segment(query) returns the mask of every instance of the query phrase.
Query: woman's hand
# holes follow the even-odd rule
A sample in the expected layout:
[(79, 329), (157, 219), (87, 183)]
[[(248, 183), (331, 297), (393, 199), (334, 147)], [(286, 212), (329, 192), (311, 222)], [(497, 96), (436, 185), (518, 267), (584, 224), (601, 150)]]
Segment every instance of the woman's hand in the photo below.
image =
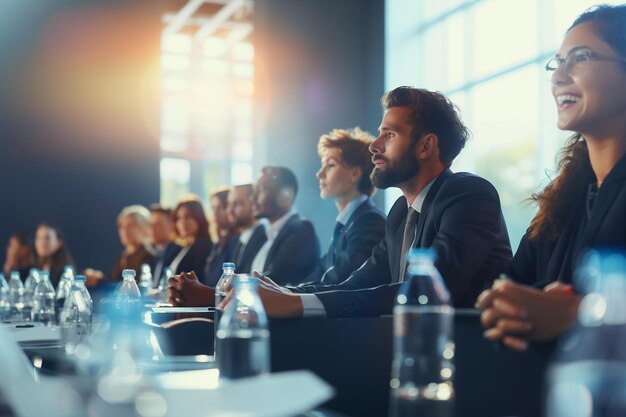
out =
[(564, 332), (575, 320), (580, 297), (573, 294), (570, 286), (560, 283), (551, 284), (542, 291), (537, 289), (505, 280), (496, 280), (491, 288), (483, 292), (478, 298), (477, 307), (484, 311), (481, 315), (481, 323), (486, 329), (484, 336), (490, 340), (499, 340), (512, 349), (522, 351), (526, 349), (529, 341), (545, 341), (554, 339)]

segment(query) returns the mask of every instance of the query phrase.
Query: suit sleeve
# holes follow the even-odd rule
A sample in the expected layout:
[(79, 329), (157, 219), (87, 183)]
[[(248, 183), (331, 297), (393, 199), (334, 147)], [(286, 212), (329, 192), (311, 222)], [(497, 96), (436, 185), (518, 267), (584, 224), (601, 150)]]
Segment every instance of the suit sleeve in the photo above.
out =
[(385, 232), (385, 220), (383, 216), (375, 212), (371, 212), (359, 217), (345, 234), (346, 240), (345, 248), (336, 255), (334, 264), (328, 267), (328, 254), (325, 254), (317, 265), (314, 271), (303, 282), (313, 285), (333, 285), (342, 283), (355, 271), (371, 256), (373, 248), (384, 238)]
[(324, 291), (345, 290), (352, 290), (377, 287), (391, 282), (391, 276), (386, 242), (383, 238), (373, 249), (369, 258), (355, 271), (344, 281), (338, 284), (322, 285), (311, 285), (295, 287), (290, 289), (295, 292), (302, 293), (311, 293)]
[(281, 242), (281, 249), (277, 254), (271, 265), (263, 272), (267, 275), (279, 285), (284, 285), (289, 284), (296, 285), (302, 281), (315, 267), (319, 258), (319, 243), (313, 227), (310, 222), (305, 220), (300, 222), (287, 233), (283, 242)]
[(366, 261), (370, 256), (374, 247), (384, 238), (385, 230), (385, 220), (375, 212), (356, 221), (350, 230), (346, 233), (347, 243), (345, 250), (341, 251), (336, 258), (332, 269), (329, 270), (323, 278), (323, 283), (334, 284), (338, 284), (344, 281)]
[(316, 294), (324, 306), (328, 318), (355, 317), (370, 317), (383, 315), (392, 313), (396, 295), (401, 283), (395, 283), (393, 284), (387, 284), (372, 288), (368, 288), (356, 290), (346, 290), (323, 292)]
[[(432, 245), (437, 254), (436, 266), (442, 275), (455, 303), (466, 295), (469, 287), (483, 265), (493, 253), (495, 247), (500, 244), (502, 239), (501, 234), (504, 226), (498, 194), (494, 187), (482, 178), (473, 177), (458, 181), (451, 181), (446, 184), (446, 193), (449, 197), (440, 202), (441, 206), (431, 208), (442, 213), (438, 231)], [(486, 282), (496, 277), (479, 277)]]

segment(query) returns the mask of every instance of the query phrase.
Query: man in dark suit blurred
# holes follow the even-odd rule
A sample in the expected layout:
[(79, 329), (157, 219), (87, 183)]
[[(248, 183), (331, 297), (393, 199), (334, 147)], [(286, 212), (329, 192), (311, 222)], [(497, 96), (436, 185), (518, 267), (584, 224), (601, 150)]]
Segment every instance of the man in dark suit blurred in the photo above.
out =
[(239, 237), (239, 242), (236, 248), (233, 260), (235, 263), (237, 273), (249, 273), (252, 262), (259, 250), (267, 240), (264, 225), (256, 219), (253, 213), (252, 200), (253, 184), (243, 184), (232, 187), (228, 195), (228, 199), (227, 213), (234, 227), (238, 229)]
[(265, 274), (271, 276), (279, 285), (298, 284), (314, 269), (319, 256), (319, 242), (311, 222), (303, 219), (298, 215), (293, 206), (298, 187), (295, 175), (288, 168), (267, 166), (262, 169), (262, 174), (254, 185), (253, 196), (253, 212), (256, 218), (265, 218), (268, 222), (266, 229), (268, 240), (260, 249), (252, 262), (251, 270), (261, 271)]
[(489, 182), (477, 176), (466, 173), (454, 173), (448, 168), (464, 146), (469, 134), (459, 117), (453, 104), (443, 95), (425, 90), (406, 87), (400, 87), (386, 94), (382, 101), (385, 112), (379, 131), (379, 136), (370, 146), (375, 169), (372, 174), (373, 184), (380, 188), (399, 187), (403, 194), (396, 202), (388, 215), (384, 238), (374, 249), (370, 258), (342, 284), (318, 287), (315, 294), (290, 294), (266, 278), (260, 293), (267, 311), (271, 316), (290, 317), (320, 315), (330, 317), (377, 315), (391, 312), (397, 290), (404, 277), (407, 251), (412, 247), (432, 247), (437, 253), (436, 265), (450, 291), (454, 305), (458, 307), (471, 307), (482, 289), (494, 279), (497, 273), (512, 258), (510, 244), (497, 192)]

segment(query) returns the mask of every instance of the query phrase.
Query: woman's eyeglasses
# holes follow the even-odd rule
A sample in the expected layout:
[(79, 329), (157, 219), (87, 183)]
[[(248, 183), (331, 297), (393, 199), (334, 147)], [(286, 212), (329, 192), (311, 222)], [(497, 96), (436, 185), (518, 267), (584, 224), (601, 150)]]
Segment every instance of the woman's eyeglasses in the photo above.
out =
[(556, 71), (561, 64), (565, 64), (565, 71), (568, 75), (572, 75), (577, 67), (584, 65), (592, 61), (613, 61), (626, 63), (626, 58), (615, 56), (607, 56), (596, 53), (586, 48), (580, 48), (571, 52), (564, 58), (556, 56), (549, 60), (545, 66), (545, 68), (550, 79), (554, 71)]

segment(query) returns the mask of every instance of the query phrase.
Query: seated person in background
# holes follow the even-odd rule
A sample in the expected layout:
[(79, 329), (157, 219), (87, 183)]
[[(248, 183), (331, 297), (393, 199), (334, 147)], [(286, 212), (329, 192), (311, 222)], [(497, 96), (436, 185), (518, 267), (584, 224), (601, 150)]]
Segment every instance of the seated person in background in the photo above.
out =
[(136, 271), (136, 280), (138, 281), (140, 277), (142, 264), (147, 264), (151, 265), (154, 261), (154, 253), (148, 242), (148, 236), (150, 213), (148, 209), (140, 205), (132, 205), (122, 209), (117, 218), (118, 233), (120, 241), (124, 247), (122, 252), (115, 261), (110, 276), (110, 280), (114, 282), (121, 280), (123, 269), (132, 269)]
[(233, 225), (238, 231), (238, 243), (235, 249), (233, 260), (236, 265), (236, 273), (251, 273), (251, 265), (256, 255), (267, 239), (264, 225), (254, 217), (252, 205), (252, 196), (253, 188), (252, 184), (245, 184), (233, 186), (228, 195), (228, 199), (227, 213)]
[(222, 264), (225, 262), (233, 262), (236, 248), (238, 245), (238, 231), (233, 225), (227, 211), (229, 188), (222, 187), (212, 191), (210, 194), (209, 199), (214, 229), (214, 246), (206, 262), (203, 284), (214, 287), (222, 274)]
[(204, 269), (207, 258), (211, 252), (213, 245), (209, 235), (209, 223), (206, 217), (202, 204), (197, 196), (191, 196), (181, 200), (173, 211), (173, 216), (178, 234), (176, 244), (168, 246), (165, 251), (164, 258), (164, 265), (171, 268), (174, 274), (179, 274), (185, 271), (194, 271), (199, 280), (204, 280)]
[[(321, 159), (321, 168), (317, 173), (320, 189), (320, 196), (324, 199), (334, 199), (338, 212), (334, 232), (328, 251), (318, 262), (314, 271), (305, 278), (304, 282), (310, 284), (337, 284), (346, 280), (350, 274), (363, 264), (370, 256), (373, 248), (384, 236), (385, 215), (375, 207), (369, 198), (375, 191), (370, 175), (374, 167), (368, 147), (374, 138), (356, 127), (350, 131), (337, 129), (328, 134), (322, 135), (318, 143), (318, 153)], [(313, 292), (321, 290), (321, 285), (300, 285), (292, 289), (298, 292)]]
[(33, 250), (27, 236), (21, 233), (14, 233), (10, 235), (6, 250), (6, 259), (3, 267), (3, 271), (8, 280), (11, 271), (17, 271), (20, 273), (20, 277), (25, 281), (28, 276), (30, 268), (34, 266), (34, 261)]
[(539, 209), (506, 272), (515, 282), (498, 279), (491, 289), (481, 295), (478, 306), (484, 310), (481, 317), (487, 339), (498, 340), (516, 350), (525, 350), (529, 341), (553, 340), (574, 322), (580, 298), (571, 287), (575, 265), (586, 250), (593, 247), (626, 245), (626, 82), (626, 5), (616, 6), (600, 6), (583, 13), (570, 27), (556, 57), (548, 62), (545, 69), (551, 72), (552, 92), (557, 105), (559, 129), (576, 132), (565, 145), (558, 167), (558, 175), (533, 199), (539, 204)]
[[(297, 182), (294, 174), (288, 168), (267, 166), (262, 169), (262, 173), (253, 188), (253, 213), (256, 218), (266, 218), (269, 223), (266, 231), (268, 238), (253, 259), (251, 269), (265, 272), (281, 284), (298, 284), (314, 269), (319, 257), (319, 243), (312, 224), (307, 220), (301, 219), (294, 209), (293, 205), (297, 191)], [(171, 302), (176, 305), (211, 305), (214, 301), (213, 289), (190, 281), (195, 281), (195, 274), (182, 274), (169, 280), (168, 294)], [(194, 287), (188, 291), (187, 287)]]
[(155, 253), (155, 258), (152, 266), (153, 284), (153, 288), (158, 287), (161, 278), (164, 272), (164, 268), (163, 257), (167, 246), (173, 243), (176, 237), (176, 231), (174, 222), (172, 216), (172, 211), (157, 204), (150, 206), (150, 215), (148, 233), (150, 243)]
[(403, 194), (392, 207), (385, 225), (385, 237), (373, 250), (368, 260), (345, 281), (334, 286), (335, 290), (308, 294), (287, 293), (269, 281), (259, 291), (268, 314), (277, 317), (294, 317), (313, 315), (324, 315), (328, 317), (371, 316), (391, 313), (397, 290), (404, 277), (407, 253), (411, 247), (432, 247), (437, 253), (436, 265), (448, 286), (455, 306), (460, 307), (472, 306), (477, 296), (491, 280), (511, 259), (511, 250), (497, 191), (487, 180), (468, 173), (454, 173), (448, 168), (464, 146), (469, 134), (459, 117), (453, 104), (444, 95), (426, 90), (407, 87), (400, 87), (384, 95), (382, 102), (385, 112), (380, 128), (380, 136), (369, 146), (375, 166), (371, 176), (373, 182), (378, 188), (399, 187)]
[(60, 228), (46, 223), (41, 223), (36, 230), (35, 239), (35, 245), (36, 259), (35, 264), (38, 269), (49, 272), (49, 277), (52, 284), (56, 287), (58, 283), (66, 265), (74, 266), (72, 258)]

